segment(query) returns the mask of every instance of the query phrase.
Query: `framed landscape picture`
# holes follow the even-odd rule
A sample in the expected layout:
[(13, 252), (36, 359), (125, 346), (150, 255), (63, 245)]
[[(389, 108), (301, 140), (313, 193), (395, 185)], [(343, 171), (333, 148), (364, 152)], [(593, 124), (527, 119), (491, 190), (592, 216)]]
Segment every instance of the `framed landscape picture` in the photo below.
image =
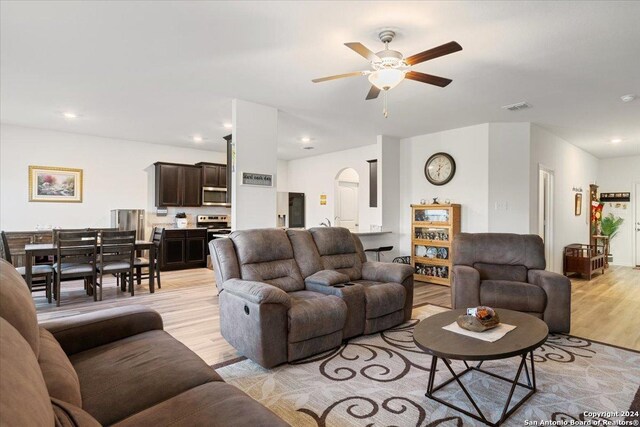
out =
[(57, 167), (39, 166), (29, 166), (29, 202), (74, 202), (78, 203), (82, 202), (83, 188), (83, 169), (77, 169)]

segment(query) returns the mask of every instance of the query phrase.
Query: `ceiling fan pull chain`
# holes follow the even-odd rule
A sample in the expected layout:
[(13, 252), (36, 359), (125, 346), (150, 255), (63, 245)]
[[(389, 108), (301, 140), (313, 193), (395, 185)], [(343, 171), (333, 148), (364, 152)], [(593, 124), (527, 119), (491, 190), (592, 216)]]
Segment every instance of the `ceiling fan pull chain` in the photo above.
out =
[(388, 118), (387, 98), (388, 94), (388, 90), (385, 90), (384, 93), (384, 97), (383, 104), (384, 102), (383, 110), (383, 114), (385, 118)]

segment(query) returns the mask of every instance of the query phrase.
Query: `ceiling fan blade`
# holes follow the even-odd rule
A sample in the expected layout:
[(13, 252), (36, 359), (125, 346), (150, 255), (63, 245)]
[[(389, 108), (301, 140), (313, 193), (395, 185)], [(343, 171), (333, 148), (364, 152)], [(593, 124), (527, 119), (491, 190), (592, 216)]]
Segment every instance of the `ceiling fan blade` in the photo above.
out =
[(359, 42), (353, 42), (349, 43), (344, 44), (351, 49), (371, 62), (376, 61), (381, 61), (381, 59), (372, 51)]
[(441, 87), (445, 87), (453, 81), (450, 79), (428, 74), (414, 71), (410, 71), (405, 74), (405, 78), (408, 79), (430, 84), (435, 85)]
[(381, 91), (381, 89), (380, 89), (374, 85), (372, 85), (371, 88), (366, 97), (366, 100), (374, 99), (377, 98)]
[(453, 41), (442, 45), (422, 52), (411, 56), (405, 59), (405, 62), (409, 65), (413, 65), (427, 61), (433, 59), (456, 52), (462, 50), (462, 48), (457, 42)]
[(360, 76), (365, 74), (365, 72), (361, 71), (356, 71), (358, 72), (354, 72), (336, 75), (320, 78), (313, 79), (312, 82), (317, 83), (332, 80), (349, 77)]

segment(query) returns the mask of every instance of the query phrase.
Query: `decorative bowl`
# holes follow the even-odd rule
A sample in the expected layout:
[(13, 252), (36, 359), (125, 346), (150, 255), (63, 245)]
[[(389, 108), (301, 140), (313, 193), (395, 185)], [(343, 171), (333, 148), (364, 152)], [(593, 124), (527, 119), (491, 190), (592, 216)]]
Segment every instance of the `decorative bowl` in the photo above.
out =
[(460, 315), (456, 321), (459, 326), (464, 329), (476, 332), (482, 332), (494, 328), (500, 324), (500, 320), (498, 315), (493, 308), (483, 306), (479, 306), (468, 311), (474, 314)]

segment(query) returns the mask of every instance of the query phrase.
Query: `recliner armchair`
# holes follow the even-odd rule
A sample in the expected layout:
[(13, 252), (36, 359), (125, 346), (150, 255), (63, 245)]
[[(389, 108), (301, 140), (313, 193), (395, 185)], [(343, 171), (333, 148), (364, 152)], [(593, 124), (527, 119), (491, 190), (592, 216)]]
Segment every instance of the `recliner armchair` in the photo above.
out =
[(451, 291), (453, 308), (464, 308), (482, 305), (525, 312), (540, 318), (547, 323), (550, 332), (569, 332), (571, 311), (571, 284), (568, 278), (556, 273), (545, 271), (546, 266), (543, 240), (538, 236), (501, 233), (460, 233), (455, 237), (452, 247), (452, 259), (453, 263)]

